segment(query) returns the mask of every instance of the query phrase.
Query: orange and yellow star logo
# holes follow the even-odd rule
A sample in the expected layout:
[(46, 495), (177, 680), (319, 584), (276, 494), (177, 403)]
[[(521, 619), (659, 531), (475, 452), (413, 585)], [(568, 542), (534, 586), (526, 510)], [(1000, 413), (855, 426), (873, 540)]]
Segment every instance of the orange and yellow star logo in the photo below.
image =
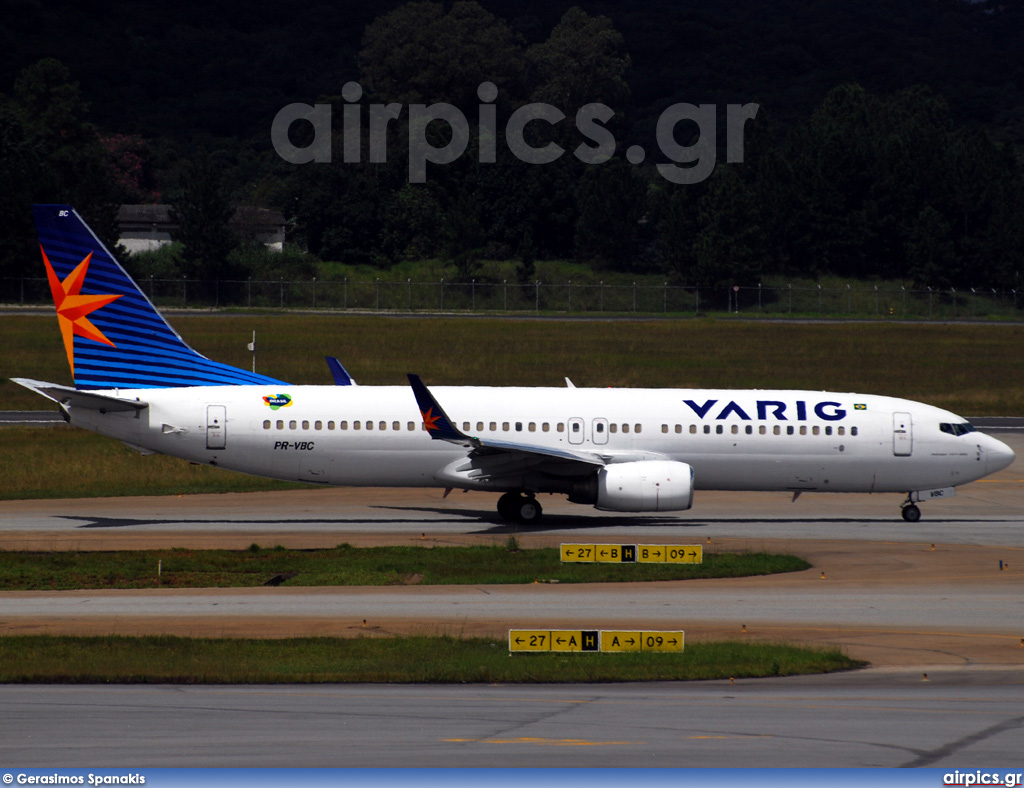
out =
[(423, 419), (424, 426), (428, 432), (438, 429), (437, 425), (440, 415), (434, 415), (432, 407), (425, 412), (421, 411), (421, 415)]
[(113, 343), (87, 319), (87, 315), (121, 297), (121, 294), (107, 295), (84, 295), (80, 294), (92, 255), (91, 251), (72, 272), (62, 282), (56, 275), (44, 249), (40, 246), (47, 273), (48, 280), (54, 300), (69, 364), (74, 375), (74, 360), (73, 339), (75, 335), (115, 347)]

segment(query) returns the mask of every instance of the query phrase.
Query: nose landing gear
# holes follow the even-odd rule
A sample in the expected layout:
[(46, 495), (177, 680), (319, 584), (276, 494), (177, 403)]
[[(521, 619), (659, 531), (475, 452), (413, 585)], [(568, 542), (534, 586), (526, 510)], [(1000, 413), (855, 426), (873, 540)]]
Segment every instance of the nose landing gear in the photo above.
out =
[(921, 517), (921, 512), (918, 506), (917, 506), (909, 501), (901, 506), (901, 512), (902, 516), (905, 521), (914, 523), (919, 521)]

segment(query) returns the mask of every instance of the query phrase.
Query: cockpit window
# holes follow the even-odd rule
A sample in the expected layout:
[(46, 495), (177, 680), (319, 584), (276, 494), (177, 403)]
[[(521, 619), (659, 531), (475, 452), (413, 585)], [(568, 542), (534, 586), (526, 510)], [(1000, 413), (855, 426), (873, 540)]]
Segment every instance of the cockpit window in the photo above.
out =
[(939, 427), (941, 432), (956, 436), (964, 435), (976, 431), (976, 429), (968, 422), (962, 423), (940, 423)]

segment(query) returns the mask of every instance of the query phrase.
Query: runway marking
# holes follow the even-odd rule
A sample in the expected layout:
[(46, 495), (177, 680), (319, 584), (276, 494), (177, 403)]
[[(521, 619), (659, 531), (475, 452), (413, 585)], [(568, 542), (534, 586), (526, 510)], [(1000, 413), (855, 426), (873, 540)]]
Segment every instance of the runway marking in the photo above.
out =
[(618, 741), (596, 742), (578, 739), (552, 739), (532, 737), (522, 737), (507, 739), (466, 739), (458, 738), (441, 740), (448, 743), (476, 743), (499, 744), (528, 744), (546, 746), (619, 746), (643, 744), (646, 742), (634, 741)]
[(683, 737), (689, 740), (701, 740), (734, 739), (765, 738), (774, 738), (774, 735), (764, 734), (750, 734), (746, 735), (698, 735)]

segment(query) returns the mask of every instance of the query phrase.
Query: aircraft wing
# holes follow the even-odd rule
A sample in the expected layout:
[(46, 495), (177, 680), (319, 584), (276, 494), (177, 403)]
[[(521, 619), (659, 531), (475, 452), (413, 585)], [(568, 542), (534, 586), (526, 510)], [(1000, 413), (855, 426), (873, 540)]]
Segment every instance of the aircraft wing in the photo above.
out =
[(460, 431), (419, 377), (413, 374), (408, 375), (425, 426), (432, 439), (445, 441), (468, 448), (467, 456), (478, 475), (491, 477), (532, 468), (537, 468), (567, 476), (582, 475), (595, 468), (615, 463), (645, 460), (666, 460), (671, 458), (660, 453), (641, 451), (584, 451), (525, 443), (471, 437)]
[(149, 407), (148, 403), (137, 399), (130, 400), (97, 393), (93, 391), (83, 391), (61, 385), (27, 379), (14, 378), (12, 381), (38, 393), (43, 396), (61, 405), (76, 408), (106, 412), (116, 412), (139, 411)]

